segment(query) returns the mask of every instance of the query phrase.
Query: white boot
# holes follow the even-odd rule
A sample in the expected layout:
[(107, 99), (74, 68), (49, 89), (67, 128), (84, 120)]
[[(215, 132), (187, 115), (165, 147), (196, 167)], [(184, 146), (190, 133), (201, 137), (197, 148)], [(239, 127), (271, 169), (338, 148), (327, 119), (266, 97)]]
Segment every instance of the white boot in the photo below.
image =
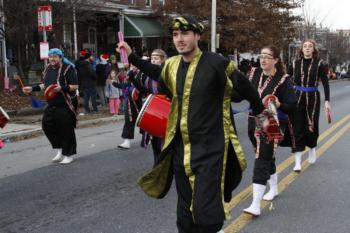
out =
[(222, 230), (218, 231), (220, 232), (216, 232), (219, 233), (226, 233)]
[(63, 159), (62, 150), (63, 149), (57, 149), (57, 153), (56, 156), (51, 160), (54, 162), (59, 162)]
[(294, 154), (295, 160), (295, 165), (293, 169), (295, 172), (300, 172), (301, 170), (301, 166), (302, 152), (297, 152)]
[(125, 149), (130, 149), (130, 140), (129, 139), (125, 139), (123, 143), (117, 146), (120, 148)]
[(260, 203), (262, 199), (263, 195), (265, 191), (266, 186), (265, 185), (257, 184), (253, 183), (253, 200), (250, 206), (242, 211), (246, 212), (244, 213), (250, 214), (256, 217), (260, 215), (261, 210), (260, 209)]
[(277, 173), (273, 173), (275, 174), (271, 175), (269, 180), (268, 181), (270, 188), (268, 193), (267, 193), (263, 196), (263, 200), (270, 201), (272, 201), (277, 195), (278, 197), (278, 178)]
[(310, 148), (308, 154), (308, 161), (310, 164), (314, 164), (315, 163), (317, 158), (316, 153), (316, 147), (314, 148)]
[(63, 160), (59, 163), (62, 164), (70, 164), (73, 160), (73, 158), (72, 157), (64, 156)]

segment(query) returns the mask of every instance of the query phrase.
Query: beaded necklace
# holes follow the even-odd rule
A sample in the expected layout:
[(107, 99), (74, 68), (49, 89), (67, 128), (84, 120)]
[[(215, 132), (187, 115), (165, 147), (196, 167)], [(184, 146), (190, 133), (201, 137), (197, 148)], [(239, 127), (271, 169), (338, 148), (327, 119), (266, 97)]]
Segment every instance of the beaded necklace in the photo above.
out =
[(273, 77), (272, 75), (269, 75), (267, 79), (266, 79), (264, 83), (263, 83), (262, 79), (263, 81), (263, 72), (262, 72), (259, 80), (258, 91), (258, 92), (261, 98), (263, 92), (271, 81)]

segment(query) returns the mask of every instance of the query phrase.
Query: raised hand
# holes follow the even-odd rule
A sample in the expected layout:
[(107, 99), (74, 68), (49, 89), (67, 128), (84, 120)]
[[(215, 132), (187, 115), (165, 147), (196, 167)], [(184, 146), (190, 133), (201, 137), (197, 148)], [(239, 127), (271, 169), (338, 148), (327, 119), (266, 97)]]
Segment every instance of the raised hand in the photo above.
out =
[(124, 41), (118, 43), (118, 47), (116, 49), (117, 52), (120, 53), (120, 49), (123, 48), (125, 48), (128, 56), (132, 53), (132, 50), (130, 46)]
[(58, 85), (58, 86), (53, 89), (53, 92), (56, 93), (60, 92), (62, 90), (61, 86)]
[(23, 93), (27, 95), (31, 93), (32, 91), (32, 87), (30, 86), (24, 86), (22, 89)]

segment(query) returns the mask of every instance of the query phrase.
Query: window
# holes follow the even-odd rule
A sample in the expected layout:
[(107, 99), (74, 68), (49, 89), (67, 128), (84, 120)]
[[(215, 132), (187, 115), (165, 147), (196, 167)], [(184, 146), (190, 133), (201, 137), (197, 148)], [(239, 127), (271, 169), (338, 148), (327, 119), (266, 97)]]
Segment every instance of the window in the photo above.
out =
[(145, 0), (145, 6), (150, 7), (151, 5), (151, 0)]
[(118, 40), (117, 39), (116, 37), (117, 33), (115, 29), (115, 27), (108, 27), (107, 30), (107, 43), (110, 44), (116, 44), (114, 43)]
[(94, 28), (89, 28), (88, 31), (88, 43), (91, 44), (95, 44), (96, 42), (96, 29)]
[(71, 44), (72, 34), (72, 25), (70, 24), (64, 24), (63, 27), (63, 40), (64, 44)]

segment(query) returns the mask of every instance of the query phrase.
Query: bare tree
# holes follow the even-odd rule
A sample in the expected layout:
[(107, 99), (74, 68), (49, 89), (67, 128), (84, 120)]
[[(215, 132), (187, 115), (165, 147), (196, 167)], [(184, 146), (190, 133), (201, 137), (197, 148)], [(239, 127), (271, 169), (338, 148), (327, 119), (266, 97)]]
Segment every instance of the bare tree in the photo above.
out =
[[(217, 0), (217, 29), (220, 36), (220, 45), (223, 51), (229, 52), (236, 48), (243, 51), (250, 49), (255, 50), (267, 44), (272, 43), (282, 46), (286, 46), (293, 37), (296, 30), (294, 22), (299, 21), (300, 17), (294, 15), (292, 10), (301, 6), (302, 0), (293, 1), (279, 0)], [(198, 19), (202, 21), (208, 29), (203, 36), (204, 41), (209, 39), (211, 6), (210, 1), (206, 1), (194, 0), (190, 1), (184, 0), (176, 0), (174, 1), (166, 1), (166, 5), (160, 15), (185, 14), (195, 15)]]
[(312, 6), (313, 5), (309, 2), (304, 2), (302, 5), (302, 18), (304, 31), (304, 36), (307, 38), (311, 39), (311, 38), (315, 39), (315, 34), (317, 26), (317, 25), (321, 25), (330, 27), (330, 25), (325, 25), (325, 22), (332, 11), (332, 9), (328, 9), (327, 12), (323, 12), (320, 8), (318, 9)]
[(5, 32), (0, 32), (5, 37), (9, 47), (13, 48), (16, 57), (15, 62), (22, 76), (29, 70), (31, 64), (37, 61), (39, 52), (38, 44), (42, 37), (41, 33), (37, 30), (37, 7), (41, 5), (52, 5), (53, 9), (52, 15), (53, 19), (53, 32), (48, 33), (48, 39), (52, 44), (57, 45), (58, 43), (55, 32), (57, 28), (61, 29), (64, 23), (68, 24), (73, 22), (72, 13), (73, 6), (76, 7), (79, 22), (84, 24), (96, 20), (96, 11), (107, 1), (103, 0), (57, 0), (53, 1), (31, 0), (4, 0), (4, 10), (6, 19)]

